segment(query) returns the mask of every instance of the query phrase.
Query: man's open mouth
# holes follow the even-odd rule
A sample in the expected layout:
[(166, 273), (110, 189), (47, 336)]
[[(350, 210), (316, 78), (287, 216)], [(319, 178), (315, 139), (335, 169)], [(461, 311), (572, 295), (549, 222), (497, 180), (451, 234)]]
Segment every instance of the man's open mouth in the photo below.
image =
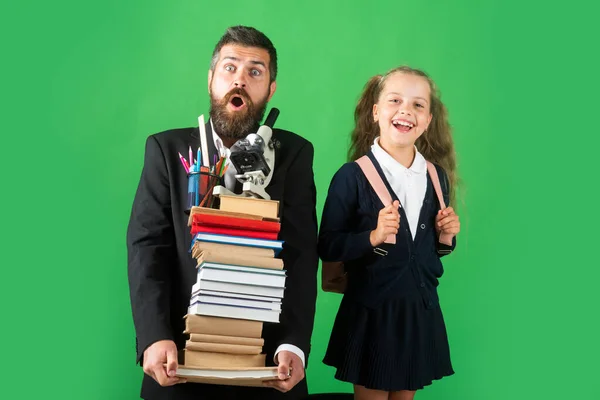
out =
[(242, 108), (245, 104), (245, 102), (243, 98), (239, 96), (232, 96), (230, 100), (230, 104), (232, 105), (234, 109), (238, 109)]

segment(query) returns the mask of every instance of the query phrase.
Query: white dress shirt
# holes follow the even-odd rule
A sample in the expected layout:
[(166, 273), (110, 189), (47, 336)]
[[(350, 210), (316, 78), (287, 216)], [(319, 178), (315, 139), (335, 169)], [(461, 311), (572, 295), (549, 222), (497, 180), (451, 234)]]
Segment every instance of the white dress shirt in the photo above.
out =
[[(220, 137), (216, 132), (211, 119), (210, 121), (214, 144), (217, 151), (219, 155), (226, 158), (225, 166), (231, 164), (230, 159), (231, 150), (229, 148), (225, 147)], [(235, 187), (236, 181), (235, 174), (236, 176), (237, 172), (234, 166), (230, 165), (225, 172), (224, 178), (225, 186), (227, 189), (233, 192)]]
[(379, 137), (377, 137), (370, 149), (379, 163), (388, 182), (399, 200), (408, 220), (410, 231), (414, 240), (417, 231), (417, 227), (421, 210), (427, 187), (427, 164), (425, 158), (419, 153), (415, 146), (415, 157), (411, 166), (408, 169), (398, 162), (379, 145)]
[[(219, 155), (226, 157), (226, 165), (230, 164), (230, 156), (231, 152), (229, 148), (225, 147), (221, 139), (215, 130), (212, 120), (210, 120), (214, 144)], [(289, 351), (297, 355), (301, 359), (303, 367), (306, 368), (305, 363), (305, 356), (303, 351), (295, 345), (289, 344), (281, 344), (277, 349), (274, 356), (275, 363), (279, 363), (277, 357), (279, 352), (284, 351)], [(225, 184), (226, 188), (232, 191), (234, 190), (236, 180), (235, 175), (238, 173), (232, 164), (225, 173)]]

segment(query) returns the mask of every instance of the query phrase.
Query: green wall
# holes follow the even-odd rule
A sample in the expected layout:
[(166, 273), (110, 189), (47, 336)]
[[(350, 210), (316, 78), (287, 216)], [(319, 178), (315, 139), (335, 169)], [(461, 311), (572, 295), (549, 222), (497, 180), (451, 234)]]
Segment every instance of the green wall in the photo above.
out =
[[(319, 214), (332, 176), (344, 160), (355, 102), (368, 77), (403, 63), (427, 70), (440, 86), (454, 129), (463, 186), (460, 213), (463, 223), (457, 251), (445, 260), (446, 272), (440, 287), (456, 375), (436, 383), (418, 395), (419, 399), (599, 399), (599, 279), (597, 190), (591, 172), (597, 172), (598, 129), (596, 125), (598, 83), (597, 24), (598, 7), (578, 0), (562, 3), (513, 1), (371, 1), (367, 2), (287, 1), (59, 1), (3, 4), (1, 31), (2, 36), (3, 144), (1, 148), (3, 206), (2, 291), (4, 354), (2, 398), (136, 399), (142, 372), (135, 364), (134, 333), (129, 304), (126, 270), (125, 228), (142, 163), (144, 140), (148, 135), (172, 127), (195, 126), (198, 114), (208, 114), (207, 70), (213, 46), (229, 24), (250, 24), (264, 31), (276, 44), (280, 59), (278, 91), (270, 104), (282, 110), (277, 125), (297, 132), (314, 142)], [(348, 391), (352, 388), (333, 379), (334, 371), (321, 363), (340, 296), (320, 292), (308, 375), (311, 392)]]

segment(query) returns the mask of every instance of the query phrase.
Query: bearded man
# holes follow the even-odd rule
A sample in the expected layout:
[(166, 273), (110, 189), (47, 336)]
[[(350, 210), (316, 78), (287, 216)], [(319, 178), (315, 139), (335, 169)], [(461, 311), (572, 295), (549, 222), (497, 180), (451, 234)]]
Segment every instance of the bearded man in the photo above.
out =
[[(143, 168), (133, 203), (127, 234), (129, 290), (136, 336), (137, 362), (143, 366), (144, 374), (141, 392), (142, 399), (302, 399), (308, 394), (304, 370), (308, 361), (316, 301), (317, 245), (316, 196), (313, 172), (313, 145), (297, 134), (274, 127), (275, 163), (266, 193), (279, 202), (281, 227), (278, 239), (284, 241), (284, 247), (280, 254), (287, 272), (286, 287), (279, 324), (265, 323), (263, 329), (264, 351), (267, 355), (267, 365), (277, 365), (282, 381), (271, 382), (260, 388), (256, 388), (188, 383), (176, 377), (177, 352), (185, 347), (184, 320), (197, 272), (195, 262), (188, 251), (192, 238), (187, 222), (187, 176), (177, 153), (187, 154), (188, 147), (200, 148), (200, 128), (192, 127), (165, 131), (149, 136), (146, 141)], [(229, 149), (238, 140), (257, 130), (264, 115), (267, 104), (276, 91), (277, 55), (272, 43), (262, 32), (250, 27), (236, 26), (227, 29), (215, 47), (208, 73), (208, 89), (210, 96), (210, 118), (205, 127), (210, 165), (217, 154), (230, 155)], [(241, 186), (235, 178), (235, 168), (231, 165), (221, 183), (230, 190), (240, 194)]]

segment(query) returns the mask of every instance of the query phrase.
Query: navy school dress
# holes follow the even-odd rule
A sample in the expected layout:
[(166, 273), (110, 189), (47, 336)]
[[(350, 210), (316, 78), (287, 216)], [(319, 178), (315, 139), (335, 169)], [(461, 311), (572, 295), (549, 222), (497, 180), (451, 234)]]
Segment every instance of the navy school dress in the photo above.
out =
[[(324, 360), (325, 364), (336, 368), (336, 379), (378, 390), (391, 391), (420, 389), (436, 380), (454, 373), (450, 358), (450, 353), (445, 325), (437, 293), (438, 279), (444, 274), (440, 257), (454, 249), (456, 242), (448, 247), (438, 242), (434, 225), (435, 217), (440, 207), (429, 174), (427, 178), (427, 188), (419, 219), (416, 236), (413, 240), (404, 210), (400, 208), (400, 228), (394, 245), (384, 244), (377, 246), (388, 253), (375, 252), (369, 241), (370, 232), (376, 228), (378, 215), (383, 206), (357, 163), (351, 162), (342, 166), (332, 179), (322, 217), (319, 235), (319, 256), (324, 261), (343, 261), (347, 272), (348, 284), (337, 314)], [(394, 200), (398, 200), (373, 154), (369, 152), (369, 156)], [(436, 166), (447, 205), (447, 178), (443, 170)]]

